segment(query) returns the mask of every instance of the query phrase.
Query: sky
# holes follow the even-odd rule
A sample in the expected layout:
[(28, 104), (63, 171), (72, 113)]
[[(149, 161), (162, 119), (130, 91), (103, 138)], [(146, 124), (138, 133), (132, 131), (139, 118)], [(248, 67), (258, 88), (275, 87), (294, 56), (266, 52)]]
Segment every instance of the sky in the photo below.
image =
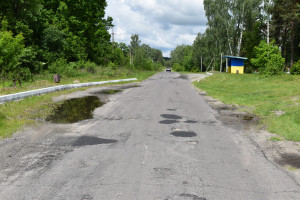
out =
[(106, 15), (112, 17), (114, 26), (113, 30), (115, 34), (115, 42), (123, 42), (129, 45), (130, 43), (132, 34), (138, 34), (142, 44), (147, 44), (154, 48), (159, 49), (163, 52), (163, 56), (168, 57), (170, 56), (170, 52), (175, 49), (177, 45), (187, 44), (188, 45), (192, 45), (198, 33), (205, 33), (207, 18), (206, 20), (203, 4), (203, 0), (126, 0), (107, 0)]

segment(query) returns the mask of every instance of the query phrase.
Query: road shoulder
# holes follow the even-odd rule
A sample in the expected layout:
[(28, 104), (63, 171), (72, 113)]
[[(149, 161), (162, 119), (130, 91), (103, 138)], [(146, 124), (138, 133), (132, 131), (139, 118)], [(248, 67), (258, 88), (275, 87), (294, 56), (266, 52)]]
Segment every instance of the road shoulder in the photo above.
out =
[[(287, 173), (300, 185), (300, 142), (289, 141), (285, 140), (277, 139), (278, 135), (270, 133), (264, 129), (259, 122), (259, 118), (252, 114), (240, 110), (244, 110), (245, 109), (238, 105), (229, 105), (225, 104), (220, 101), (209, 96), (207, 96), (206, 92), (196, 87), (195, 87), (199, 92), (199, 93), (204, 99), (216, 112), (216, 118), (218, 119), (225, 125), (242, 132), (253, 141), (253, 142), (261, 151), (270, 162), (275, 166), (283, 170)], [(187, 76), (191, 82), (197, 81), (207, 77), (207, 75), (201, 74), (190, 74)]]

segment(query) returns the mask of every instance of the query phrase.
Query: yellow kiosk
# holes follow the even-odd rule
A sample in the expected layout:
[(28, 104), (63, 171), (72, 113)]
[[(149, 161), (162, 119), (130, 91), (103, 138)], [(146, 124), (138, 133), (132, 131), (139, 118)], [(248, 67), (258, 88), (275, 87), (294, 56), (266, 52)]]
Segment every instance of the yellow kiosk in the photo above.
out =
[(248, 59), (243, 57), (229, 56), (223, 56), (223, 58), (226, 58), (226, 72), (234, 74), (244, 74), (244, 60)]

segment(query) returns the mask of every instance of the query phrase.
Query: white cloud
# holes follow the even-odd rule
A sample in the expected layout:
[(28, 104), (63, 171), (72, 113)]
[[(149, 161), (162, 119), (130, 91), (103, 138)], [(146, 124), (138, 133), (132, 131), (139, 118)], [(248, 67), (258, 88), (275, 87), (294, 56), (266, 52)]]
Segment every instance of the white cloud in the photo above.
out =
[(107, 0), (108, 6), (106, 10), (106, 14), (114, 19), (113, 24), (115, 25), (114, 29), (115, 35), (115, 41), (129, 44), (131, 39), (130, 36), (133, 34), (139, 34), (141, 42), (147, 44), (154, 48), (161, 49), (163, 52), (164, 56), (169, 56), (171, 50), (173, 50), (177, 45), (186, 44), (192, 44), (198, 32), (204, 33), (206, 26), (206, 20), (203, 7), (203, 0), (163, 0), (165, 1), (157, 0)]

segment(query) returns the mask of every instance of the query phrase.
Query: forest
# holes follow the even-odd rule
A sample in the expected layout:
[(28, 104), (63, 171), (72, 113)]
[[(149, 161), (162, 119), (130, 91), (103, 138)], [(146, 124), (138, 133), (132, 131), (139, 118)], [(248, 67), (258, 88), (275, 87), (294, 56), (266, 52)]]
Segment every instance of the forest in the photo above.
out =
[(104, 69), (117, 70), (121, 67), (140, 70), (153, 70), (159, 68), (163, 62), (162, 51), (152, 48), (146, 44), (141, 44), (138, 34), (133, 34), (131, 38), (132, 40), (130, 46), (123, 43), (111, 42), (111, 36), (109, 31), (113, 26), (113, 20), (110, 16), (105, 18), (105, 9), (108, 3), (104, 0), (91, 0), (87, 1), (69, 0), (2, 0), (0, 3), (0, 79), (1, 83), (9, 81), (19, 82), (32, 80), (36, 74), (59, 74), (69, 77), (75, 77), (84, 72), (90, 73), (94, 73), (100, 68)]
[(300, 74), (300, 7), (299, 0), (204, 0), (204, 4), (205, 14), (208, 20), (206, 32), (198, 34), (192, 45), (178, 45), (171, 53), (171, 59), (169, 64), (174, 70), (181, 71), (193, 71), (220, 70), (221, 66), (225, 65), (224, 58), (221, 65), (221, 56), (227, 55), (234, 56), (246, 57), (245, 70), (248, 73), (258, 72), (271, 75), (286, 72), (290, 72), (293, 74)]

